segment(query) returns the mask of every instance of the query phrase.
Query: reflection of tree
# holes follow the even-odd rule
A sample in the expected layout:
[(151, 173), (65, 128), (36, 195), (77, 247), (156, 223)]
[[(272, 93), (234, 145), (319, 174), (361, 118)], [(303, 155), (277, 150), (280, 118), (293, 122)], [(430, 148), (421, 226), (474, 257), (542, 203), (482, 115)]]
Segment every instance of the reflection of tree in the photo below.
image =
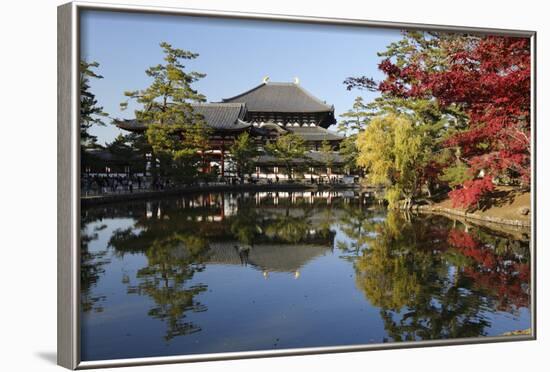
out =
[(311, 223), (310, 219), (311, 215), (311, 209), (305, 209), (303, 215), (294, 215), (290, 214), (290, 208), (287, 207), (284, 215), (275, 215), (268, 223), (266, 230), (266, 235), (270, 237), (277, 238), (285, 242), (292, 243), (297, 243), (306, 239), (309, 234)]
[(337, 219), (334, 212), (335, 210), (333, 205), (325, 207), (324, 209), (314, 211), (320, 217), (319, 223), (319, 227), (318, 232), (321, 237), (325, 238), (329, 238), (334, 235), (333, 229), (333, 225), (337, 222)]
[(473, 280), (473, 287), (489, 293), (496, 302), (496, 309), (512, 313), (521, 307), (528, 307), (530, 303), (529, 283), (530, 279), (530, 255), (528, 241), (513, 240), (498, 234), (487, 234), (481, 230), (465, 231), (454, 228), (449, 232), (448, 241), (449, 245), (455, 249), (468, 260), (468, 265), (464, 267), (464, 275)]
[(138, 284), (128, 286), (128, 292), (150, 297), (155, 303), (149, 311), (150, 316), (164, 321), (169, 325), (165, 339), (200, 331), (200, 325), (186, 320), (186, 312), (206, 311), (206, 305), (196, 301), (197, 295), (208, 289), (202, 284), (188, 285), (195, 273), (203, 271), (210, 254), (210, 242), (228, 241), (237, 240), (242, 246), (237, 248), (245, 257), (248, 248), (252, 249), (256, 243), (273, 243), (277, 244), (326, 241), (321, 233), (323, 229), (313, 229), (311, 220), (312, 208), (293, 208), (291, 204), (283, 203), (279, 206), (267, 208), (258, 208), (252, 199), (238, 197), (234, 198), (238, 205), (236, 214), (223, 217), (220, 206), (224, 203), (218, 196), (203, 195), (184, 199), (149, 202), (146, 211), (143, 204), (135, 204), (137, 210), (121, 212), (135, 217), (135, 223), (131, 228), (115, 230), (108, 243), (113, 247), (116, 255), (121, 256), (128, 254), (144, 254), (148, 264), (137, 272)]
[(156, 304), (149, 312), (149, 316), (168, 322), (168, 328), (165, 338), (169, 340), (176, 336), (183, 335), (200, 331), (200, 327), (192, 322), (184, 322), (186, 312), (191, 311), (197, 312), (206, 310), (206, 306), (196, 300), (195, 296), (207, 289), (206, 285), (199, 284), (190, 286), (186, 285), (196, 272), (204, 270), (203, 262), (207, 258), (208, 244), (204, 239), (190, 235), (175, 233), (169, 237), (155, 240), (145, 253), (148, 260), (147, 266), (138, 271), (136, 278), (140, 281), (138, 285), (129, 288), (129, 292), (150, 296)]
[[(386, 221), (376, 227), (377, 236), (367, 235), (362, 236), (363, 244), (368, 244), (368, 248), (362, 250), (362, 254), (355, 264), (357, 275), (356, 279), (358, 285), (365, 293), (373, 305), (386, 309), (399, 310), (408, 304), (411, 298), (416, 298), (422, 289), (421, 276), (421, 270), (425, 265), (426, 258), (419, 255), (413, 256), (408, 246), (408, 238), (399, 234), (395, 227), (399, 219), (396, 213), (390, 213)], [(403, 233), (406, 227), (410, 227), (402, 224)]]
[[(355, 264), (357, 285), (373, 305), (380, 307), (386, 330), (394, 341), (470, 337), (486, 334), (484, 329), (490, 325), (489, 320), (483, 315), (484, 311), (495, 308), (494, 301), (502, 303), (500, 290), (508, 301), (512, 297), (518, 306), (527, 306), (529, 301), (522, 301), (514, 297), (520, 285), (526, 283), (521, 264), (505, 270), (505, 263), (515, 259), (513, 255), (500, 256), (493, 250), (486, 252), (487, 246), (479, 251), (464, 234), (449, 233), (448, 220), (436, 217), (425, 221), (407, 221), (395, 212), (390, 212), (385, 222), (379, 224), (376, 228), (376, 236), (370, 240)], [(488, 266), (501, 280), (496, 292), (487, 283), (495, 278), (485, 273)], [(447, 249), (449, 245), (464, 249)], [(518, 285), (513, 284), (516, 276)]]
[(253, 246), (257, 238), (263, 231), (261, 215), (253, 208), (241, 208), (238, 214), (231, 219), (231, 225), (230, 230), (240, 243), (246, 246)]
[(205, 311), (207, 307), (196, 300), (196, 296), (207, 289), (205, 284), (187, 285), (196, 272), (204, 271), (204, 263), (208, 256), (208, 241), (200, 236), (175, 230), (168, 232), (156, 218), (139, 221), (142, 230), (129, 229), (115, 231), (109, 242), (120, 256), (128, 252), (143, 252), (147, 258), (147, 265), (137, 272), (138, 285), (128, 287), (128, 292), (149, 296), (155, 303), (148, 313), (151, 317), (166, 321), (168, 328), (164, 339), (169, 340), (175, 337), (200, 331), (200, 326), (192, 322), (184, 321), (187, 312), (191, 311), (196, 312)]
[[(93, 295), (92, 290), (105, 270), (104, 266), (110, 261), (105, 258), (108, 250), (102, 250), (95, 252), (90, 251), (90, 243), (98, 238), (97, 232), (87, 233), (87, 226), (89, 226), (89, 221), (82, 219), (81, 240), (80, 285), (80, 293), (81, 311), (86, 312), (93, 310), (99, 312), (104, 309), (99, 303), (106, 298), (102, 295)], [(103, 228), (101, 225), (96, 231)]]
[[(83, 221), (96, 221), (102, 218), (133, 218), (134, 224), (130, 229), (114, 231), (109, 242), (116, 255), (134, 254), (146, 256), (147, 261), (134, 278), (123, 279), (129, 293), (138, 294), (149, 304), (148, 314), (167, 330), (164, 334), (166, 340), (200, 331), (202, 324), (192, 313), (207, 310), (206, 286), (198, 280), (207, 263), (239, 262), (232, 247), (236, 244), (243, 263), (250, 257), (251, 266), (272, 268), (301, 266), (314, 255), (298, 249), (313, 247), (312, 252), (326, 252), (322, 248), (333, 244), (335, 225), (348, 239), (338, 242), (349, 261), (353, 262), (356, 275), (356, 285), (373, 305), (378, 307), (389, 338), (395, 341), (479, 336), (487, 333), (490, 322), (485, 314), (496, 309), (511, 312), (523, 306), (529, 306), (529, 239), (471, 227), (466, 229), (454, 228), (449, 220), (441, 217), (405, 217), (398, 213), (359, 204), (356, 200), (344, 201), (334, 198), (329, 206), (326, 200), (280, 196), (276, 203), (268, 196), (260, 200), (240, 194), (201, 195), (139, 203), (105, 205), (83, 212)], [(106, 251), (88, 250), (88, 244), (105, 225), (95, 224), (95, 229), (84, 228), (88, 222), (83, 222), (82, 237), (82, 304), (84, 311), (99, 309), (100, 297), (90, 291), (102, 275)], [(284, 262), (273, 265), (273, 258), (282, 258)]]
[(356, 256), (363, 249), (367, 247), (368, 242), (372, 240), (372, 235), (374, 231), (377, 221), (376, 217), (380, 217), (382, 215), (377, 210), (370, 208), (364, 208), (359, 204), (348, 204), (342, 206), (343, 214), (338, 221), (341, 231), (346, 235), (350, 242), (340, 241), (337, 242), (338, 248), (346, 252), (353, 252)]

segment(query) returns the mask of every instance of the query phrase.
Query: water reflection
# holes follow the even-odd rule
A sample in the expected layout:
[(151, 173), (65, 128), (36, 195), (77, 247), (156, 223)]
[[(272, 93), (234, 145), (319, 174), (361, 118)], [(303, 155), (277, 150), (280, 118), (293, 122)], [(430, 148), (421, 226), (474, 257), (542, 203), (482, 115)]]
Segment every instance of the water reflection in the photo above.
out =
[(529, 248), (528, 241), (513, 240), (494, 232), (490, 233), (464, 226), (460, 228), (449, 226), (449, 221), (443, 218), (430, 218), (420, 223), (407, 220), (401, 213), (389, 212), (385, 221), (375, 226), (376, 234), (368, 239), (368, 249), (364, 249), (355, 264), (357, 284), (371, 303), (379, 308), (389, 337), (395, 341), (471, 337), (485, 335), (490, 322), (484, 313), (488, 309), (496, 309), (513, 313), (529, 304)]
[(96, 226), (93, 230), (86, 228), (93, 220), (83, 218), (82, 223), (83, 228), (81, 232), (81, 265), (80, 298), (82, 310), (86, 312), (91, 311), (101, 312), (103, 309), (101, 302), (105, 299), (105, 295), (94, 295), (92, 291), (100, 277), (105, 271), (104, 266), (110, 262), (106, 257), (107, 253), (107, 249), (97, 249), (94, 251), (90, 249), (90, 243), (97, 239), (98, 235), (98, 231), (105, 229), (106, 225), (102, 224)]
[[(336, 193), (306, 193), (213, 194), (164, 200), (102, 206), (83, 210), (82, 237), (82, 307), (86, 336), (83, 341), (83, 359), (93, 359), (266, 349), (274, 346), (269, 333), (285, 332), (286, 338), (275, 342), (280, 347), (326, 346), (377, 342), (483, 336), (529, 327), (530, 259), (528, 232), (490, 230), (435, 216), (414, 216), (391, 213), (361, 196)], [(99, 311), (116, 316), (116, 303), (138, 300), (135, 309), (147, 308), (144, 314), (133, 312), (133, 319), (117, 318), (151, 337), (133, 340), (146, 344), (145, 350), (112, 344), (108, 352), (92, 346), (117, 336), (116, 329), (101, 326)], [(109, 274), (119, 266), (130, 265), (136, 257), (141, 260), (132, 274), (125, 274), (117, 286), (123, 286), (124, 292), (114, 291)], [(236, 318), (246, 317), (245, 327)], [(143, 315), (157, 322), (147, 324)], [(232, 303), (219, 301), (228, 297)]]
[[(190, 311), (197, 312), (206, 311), (207, 307), (195, 299), (196, 295), (206, 290), (207, 286), (203, 284), (191, 285), (186, 285), (194, 274), (204, 270), (204, 263), (208, 256), (208, 244), (205, 239), (187, 234), (175, 233), (169, 236), (152, 240), (149, 247), (144, 252), (147, 259), (147, 265), (137, 271), (136, 277), (140, 283), (135, 286), (128, 286), (128, 293), (135, 293), (139, 295), (146, 295), (153, 299), (155, 306), (149, 310), (148, 315), (154, 318), (167, 322), (167, 331), (164, 339), (169, 340), (174, 337), (200, 331), (200, 327), (192, 322), (185, 321), (185, 312)], [(109, 242), (114, 246), (118, 243), (131, 243), (132, 238), (126, 235), (127, 240), (121, 239)]]

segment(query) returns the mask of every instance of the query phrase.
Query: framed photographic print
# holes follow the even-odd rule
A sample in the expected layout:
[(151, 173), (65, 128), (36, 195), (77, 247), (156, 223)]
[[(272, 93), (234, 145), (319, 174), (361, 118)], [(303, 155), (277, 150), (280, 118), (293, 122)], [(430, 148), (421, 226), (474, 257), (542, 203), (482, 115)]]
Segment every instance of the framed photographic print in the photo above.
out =
[(535, 32), (291, 16), (72, 2), (58, 7), (58, 363), (70, 369), (461, 344), (535, 340), (535, 131)]

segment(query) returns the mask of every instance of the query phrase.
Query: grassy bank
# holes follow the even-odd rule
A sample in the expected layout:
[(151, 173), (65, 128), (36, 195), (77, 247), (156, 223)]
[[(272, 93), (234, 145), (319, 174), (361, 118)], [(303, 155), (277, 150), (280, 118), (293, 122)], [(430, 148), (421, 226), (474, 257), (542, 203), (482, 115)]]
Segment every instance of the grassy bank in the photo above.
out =
[(508, 332), (503, 333), (502, 336), (516, 336), (525, 335), (529, 336), (532, 335), (531, 328), (530, 328), (523, 330), (519, 330)]
[(532, 216), (531, 203), (531, 193), (510, 187), (498, 187), (484, 202), (480, 204), (479, 208), (467, 210), (467, 209), (454, 207), (450, 199), (447, 198), (435, 203), (418, 207), (418, 211), (446, 214), (456, 216), (460, 216), (465, 218), (493, 223), (512, 225), (516, 226), (527, 227), (531, 225)]

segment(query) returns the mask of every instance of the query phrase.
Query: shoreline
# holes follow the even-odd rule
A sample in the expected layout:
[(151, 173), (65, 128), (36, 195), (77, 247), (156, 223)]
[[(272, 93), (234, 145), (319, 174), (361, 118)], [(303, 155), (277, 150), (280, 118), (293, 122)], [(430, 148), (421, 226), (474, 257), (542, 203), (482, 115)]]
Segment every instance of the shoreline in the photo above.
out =
[(354, 185), (310, 185), (298, 184), (247, 184), (225, 185), (192, 186), (166, 190), (146, 191), (136, 191), (132, 193), (127, 192), (89, 196), (80, 196), (81, 206), (85, 207), (104, 204), (138, 200), (153, 199), (168, 196), (175, 196), (202, 193), (219, 192), (234, 192), (267, 191), (325, 191), (354, 190), (358, 188)]
[(474, 223), (490, 226), (514, 227), (523, 230), (529, 229), (533, 223), (533, 214), (531, 194), (529, 190), (526, 190), (515, 187), (505, 186), (498, 186), (488, 196), (482, 205), (472, 211), (462, 208), (455, 207), (448, 196), (436, 202), (428, 204), (413, 206), (412, 211), (419, 213), (432, 214), (438, 214), (453, 219), (459, 218)]
[(531, 219), (524, 221), (516, 219), (512, 219), (502, 218), (494, 216), (480, 215), (474, 212), (472, 213), (459, 209), (442, 207), (441, 206), (421, 205), (413, 209), (414, 212), (429, 214), (437, 214), (452, 218), (457, 217), (474, 222), (480, 222), (488, 224), (505, 225), (520, 228), (531, 228)]
[[(366, 191), (362, 188), (358, 188), (357, 185), (332, 185), (298, 184), (245, 184), (192, 186), (166, 190), (125, 192), (119, 193), (88, 196), (81, 196), (80, 199), (82, 207), (129, 201), (153, 199), (164, 197), (169, 197), (201, 193), (220, 192), (252, 192), (271, 191), (275, 192), (308, 191), (330, 191), (351, 190)], [(411, 212), (423, 214), (435, 214), (444, 216), (453, 219), (459, 218), (474, 223), (490, 226), (490, 225), (513, 227), (520, 229), (526, 229), (531, 227), (531, 218), (525, 220), (504, 218), (488, 215), (481, 215), (475, 212), (468, 212), (462, 209), (445, 207), (440, 205), (417, 205), (412, 208)]]

